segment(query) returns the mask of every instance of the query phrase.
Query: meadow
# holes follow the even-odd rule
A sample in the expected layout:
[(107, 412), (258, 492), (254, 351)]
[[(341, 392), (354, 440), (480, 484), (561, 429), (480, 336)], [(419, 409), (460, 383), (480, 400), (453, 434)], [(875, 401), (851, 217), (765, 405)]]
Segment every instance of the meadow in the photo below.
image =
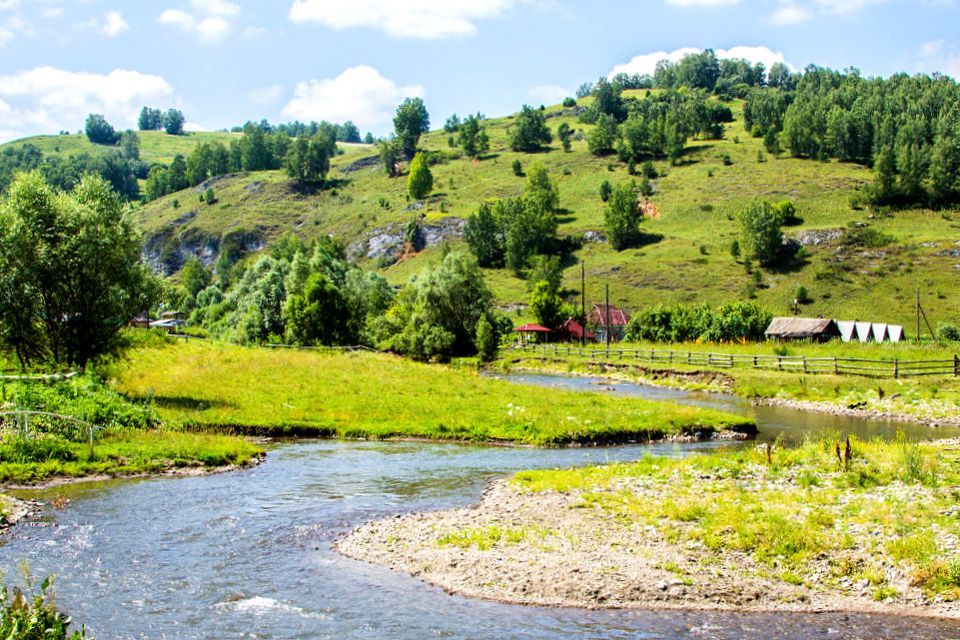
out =
[(194, 341), (139, 349), (110, 373), (118, 390), (133, 399), (150, 401), (164, 423), (190, 430), (230, 431), (255, 435), (293, 435), (373, 439), (404, 438), (547, 446), (609, 444), (736, 431), (754, 432), (755, 426), (747, 419), (712, 411), (633, 399), (618, 399), (599, 394), (527, 388), (481, 376), (477, 371), (422, 364), (383, 354), (283, 350), (234, 347)]

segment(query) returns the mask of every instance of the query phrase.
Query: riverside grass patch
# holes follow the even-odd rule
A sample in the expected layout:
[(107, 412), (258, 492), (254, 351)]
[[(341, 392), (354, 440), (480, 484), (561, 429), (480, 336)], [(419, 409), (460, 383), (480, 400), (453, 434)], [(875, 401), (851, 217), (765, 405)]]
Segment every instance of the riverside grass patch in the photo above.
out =
[(851, 440), (852, 457), (847, 463), (837, 452), (837, 440), (829, 438), (811, 441), (795, 449), (773, 449), (769, 463), (764, 448), (696, 455), (681, 459), (647, 457), (639, 461), (567, 470), (525, 471), (510, 480), (517, 492), (558, 492), (576, 495), (578, 508), (604, 510), (619, 526), (654, 530), (671, 544), (684, 549), (688, 571), (737, 559), (744, 569), (759, 576), (818, 589), (837, 589), (869, 596), (877, 600), (895, 600), (906, 590), (918, 587), (928, 600), (960, 601), (960, 450), (955, 443), (913, 443), (902, 437), (893, 442)]
[(386, 439), (403, 438), (551, 446), (622, 443), (685, 436), (703, 437), (726, 431), (755, 432), (756, 426), (748, 419), (711, 410), (589, 393), (530, 388), (483, 377), (474, 372), (418, 363), (387, 355), (364, 353), (333, 353), (226, 346), (192, 342), (138, 349), (112, 372), (118, 389), (132, 398), (150, 400), (163, 421), (191, 429), (231, 430), (247, 434)]
[(37, 434), (25, 439), (15, 434), (9, 434), (0, 439), (0, 483), (31, 484), (55, 478), (75, 478), (103, 475), (114, 477), (153, 474), (189, 469), (212, 469), (222, 467), (247, 465), (262, 454), (262, 448), (241, 438), (223, 435), (191, 433), (166, 430), (147, 431), (133, 430), (118, 430), (98, 436), (91, 452), (88, 444), (73, 442), (59, 436), (50, 434)]

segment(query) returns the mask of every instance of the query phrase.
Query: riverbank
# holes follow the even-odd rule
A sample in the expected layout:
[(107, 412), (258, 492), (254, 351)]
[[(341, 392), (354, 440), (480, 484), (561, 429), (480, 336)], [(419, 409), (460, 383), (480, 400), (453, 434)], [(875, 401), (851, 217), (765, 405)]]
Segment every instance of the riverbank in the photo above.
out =
[(586, 446), (754, 434), (757, 426), (751, 419), (711, 410), (594, 393), (526, 388), (481, 376), (475, 371), (418, 363), (385, 354), (320, 352), (239, 347), (192, 342), (145, 347), (135, 350), (110, 373), (119, 391), (129, 398), (152, 402), (161, 421), (191, 431), (224, 431), (246, 435), (330, 437), (348, 439), (401, 439), (542, 446)]
[(336, 545), (347, 556), (403, 571), (457, 594), (519, 604), (597, 608), (618, 607), (766, 611), (865, 611), (959, 618), (960, 614), (960, 519), (954, 487), (960, 484), (960, 442), (928, 444), (852, 442), (849, 461), (838, 460), (834, 442), (821, 441), (795, 449), (767, 452), (761, 449), (690, 456), (684, 459), (646, 458), (638, 462), (577, 469), (523, 472), (492, 484), (476, 507), (436, 513), (407, 515), (365, 524)]
[(501, 371), (522, 371), (553, 374), (595, 376), (647, 385), (736, 395), (756, 403), (861, 419), (882, 419), (936, 426), (960, 426), (960, 382), (954, 379), (892, 380), (824, 375), (799, 375), (787, 372), (728, 369), (721, 371), (675, 365), (633, 364), (626, 362), (595, 362), (559, 356), (536, 356), (508, 353), (497, 363)]

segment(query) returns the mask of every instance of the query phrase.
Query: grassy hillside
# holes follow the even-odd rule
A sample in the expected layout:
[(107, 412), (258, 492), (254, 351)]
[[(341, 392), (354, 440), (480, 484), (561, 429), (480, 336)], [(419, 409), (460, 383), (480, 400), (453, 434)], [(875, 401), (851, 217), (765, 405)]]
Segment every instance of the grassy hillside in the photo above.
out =
[[(663, 302), (717, 302), (745, 298), (754, 277), (729, 254), (730, 243), (739, 235), (736, 214), (755, 198), (795, 200), (803, 224), (787, 229), (787, 237), (801, 240), (810, 256), (792, 269), (765, 273), (755, 293), (759, 302), (777, 313), (788, 313), (797, 287), (803, 285), (814, 300), (802, 313), (912, 325), (916, 290), (921, 288), (932, 323), (960, 318), (960, 211), (909, 210), (886, 214), (851, 208), (850, 197), (873, 177), (870, 169), (859, 165), (771, 156), (743, 130), (741, 102), (731, 103), (736, 121), (727, 125), (723, 140), (691, 140), (681, 167), (655, 161), (659, 173), (652, 199), (660, 218), (644, 221), (647, 244), (617, 254), (605, 243), (586, 243), (567, 265), (565, 286), (579, 291), (580, 259), (586, 262), (588, 302), (601, 301), (605, 283), (611, 286), (611, 301), (633, 309)], [(292, 185), (282, 172), (238, 173), (213, 181), (218, 200), (212, 207), (198, 202), (198, 189), (177, 193), (147, 205), (136, 212), (154, 254), (202, 252), (214, 255), (226, 233), (252, 251), (291, 229), (306, 238), (332, 233), (343, 238), (370, 267), (381, 267), (383, 260), (366, 257), (366, 238), (397, 230), (421, 210), (410, 206), (405, 177), (390, 180), (373, 160), (374, 147), (340, 145), (345, 153), (334, 160), (329, 189), (308, 193)], [(420, 144), (443, 158), (433, 168), (435, 191), (424, 209), (428, 225), (446, 217), (465, 218), (485, 199), (519, 195), (526, 179), (513, 175), (512, 162), (544, 162), (561, 191), (561, 234), (576, 235), (603, 229), (603, 205), (597, 193), (602, 180), (618, 183), (633, 179), (615, 157), (599, 158), (590, 154), (581, 135), (567, 154), (556, 141), (549, 151), (536, 154), (513, 153), (506, 143), (512, 117), (486, 121), (492, 151), (481, 161), (470, 161), (448, 145), (448, 134), (440, 130), (424, 136)], [(232, 134), (199, 134), (178, 138), (151, 133), (143, 136), (143, 157), (161, 159), (208, 136), (228, 136)], [(488, 273), (496, 297), (503, 303), (526, 303), (526, 283), (503, 271)], [(399, 284), (439, 256), (441, 248), (435, 244), (417, 256), (383, 269), (389, 280)], [(879, 247), (858, 246), (839, 232), (857, 222), (889, 236), (890, 244)], [(547, 108), (550, 129), (555, 130), (564, 121), (584, 135), (590, 129), (560, 107)], [(83, 144), (76, 136), (33, 139)], [(371, 165), (347, 171), (356, 160), (370, 157)]]
[[(172, 136), (160, 131), (140, 131), (141, 159), (149, 164), (156, 163), (169, 164), (176, 154), (188, 155), (195, 145), (204, 142), (213, 142), (218, 141), (228, 145), (231, 140), (239, 138), (240, 134), (218, 132), (214, 133), (188, 133), (178, 136)], [(90, 143), (84, 134), (68, 134), (66, 135), (45, 135), (31, 137), (0, 145), (0, 152), (6, 147), (19, 146), (25, 144), (31, 144), (39, 148), (45, 156), (67, 156), (88, 153), (92, 155), (104, 153), (117, 148)]]

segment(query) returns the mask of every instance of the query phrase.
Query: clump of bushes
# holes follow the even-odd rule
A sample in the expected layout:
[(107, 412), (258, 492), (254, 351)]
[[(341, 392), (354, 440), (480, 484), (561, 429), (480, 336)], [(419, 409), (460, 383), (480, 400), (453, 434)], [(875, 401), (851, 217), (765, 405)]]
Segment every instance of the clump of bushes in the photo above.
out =
[(960, 341), (960, 327), (951, 323), (939, 323), (937, 330), (937, 336), (940, 340), (948, 342), (956, 342)]
[(0, 638), (15, 640), (19, 639), (70, 640), (81, 640), (87, 637), (83, 629), (70, 632), (71, 619), (57, 610), (53, 604), (50, 589), (52, 585), (52, 578), (47, 578), (42, 583), (37, 594), (28, 593), (33, 590), (32, 582), (27, 574), (28, 594), (16, 588), (11, 592), (4, 584), (0, 590)]
[(772, 319), (773, 314), (753, 303), (735, 302), (725, 304), (715, 308), (707, 305), (691, 306), (681, 305), (658, 305), (641, 312), (634, 316), (627, 327), (626, 338), (632, 341), (677, 342), (691, 341), (720, 342), (736, 342), (761, 340)]

